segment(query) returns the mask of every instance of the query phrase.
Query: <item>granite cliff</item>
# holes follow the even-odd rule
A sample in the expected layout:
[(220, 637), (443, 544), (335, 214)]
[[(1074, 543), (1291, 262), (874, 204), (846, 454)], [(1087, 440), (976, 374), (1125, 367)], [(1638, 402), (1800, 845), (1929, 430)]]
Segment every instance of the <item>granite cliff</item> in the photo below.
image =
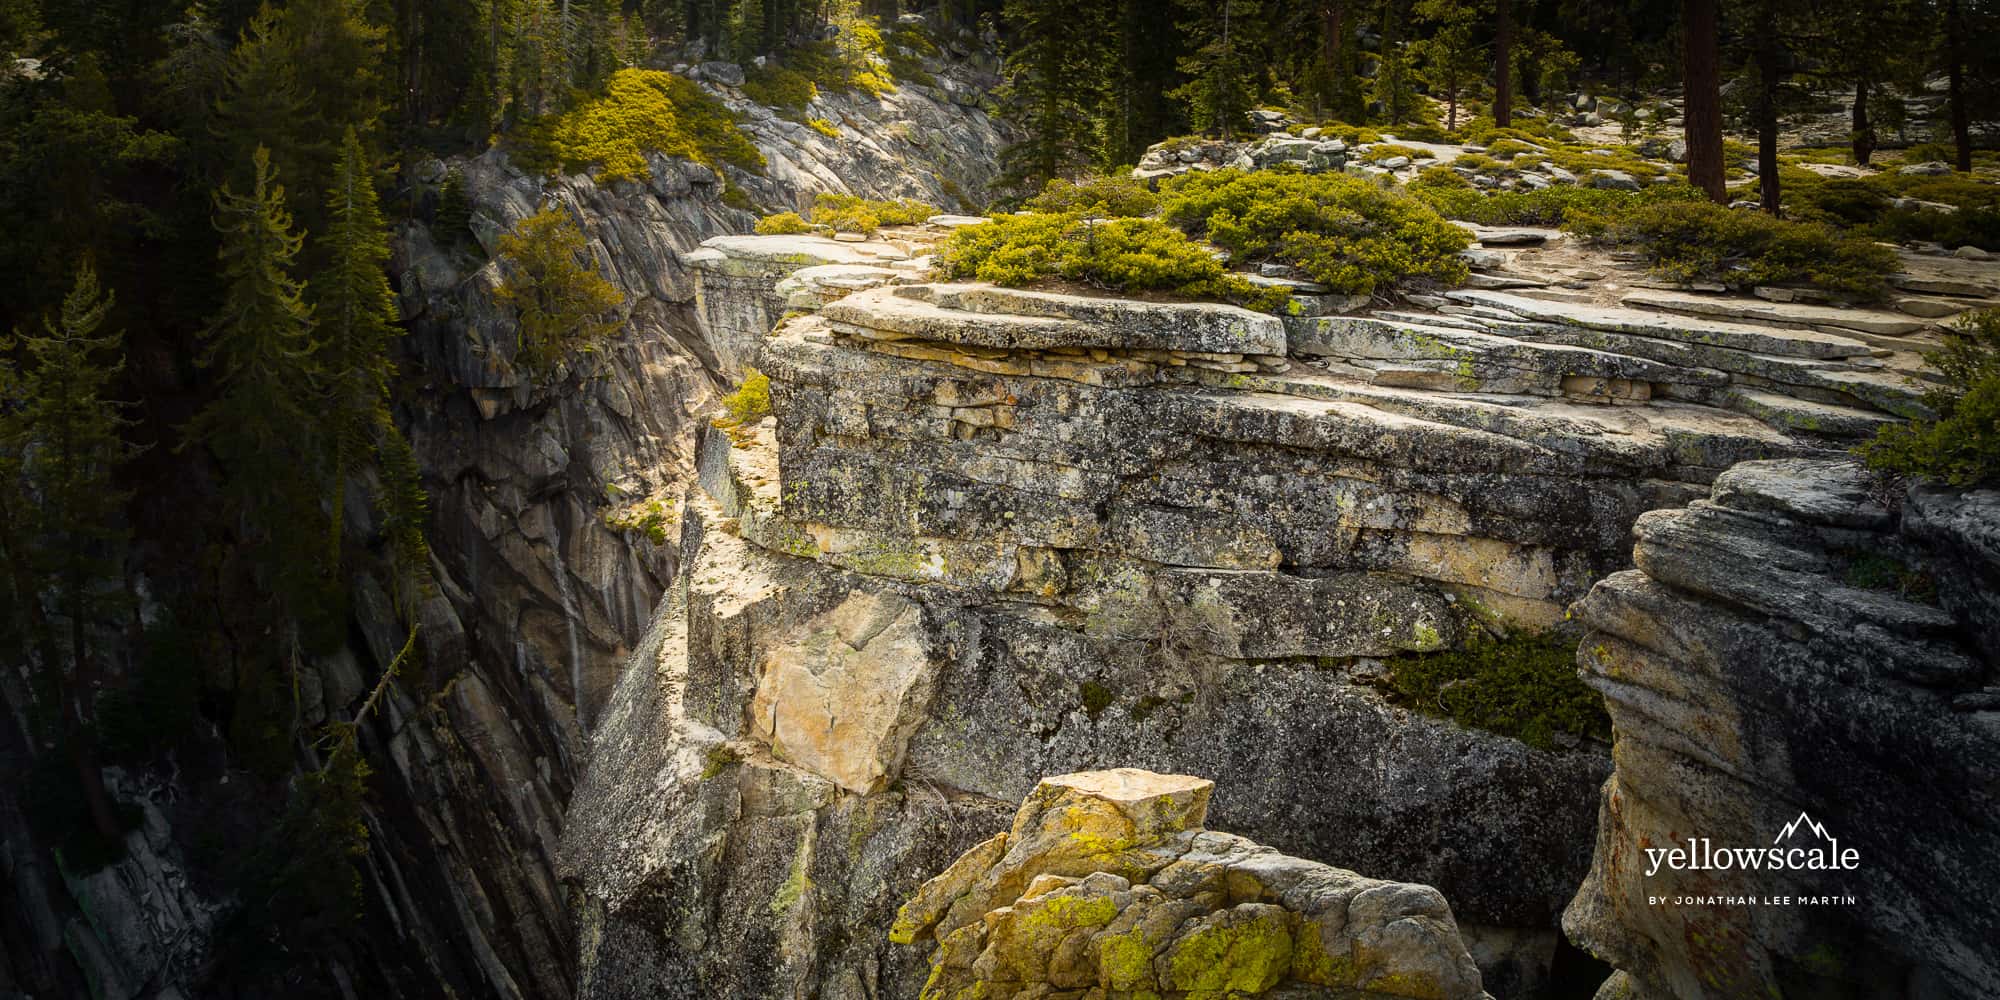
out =
[(1478, 632), (1551, 628), (1600, 581), (1630, 566), (1632, 526), (1706, 496), (1732, 466), (1761, 459), (1829, 459), (1899, 413), (1921, 413), (1919, 344), (1932, 322), (1909, 313), (1855, 311), (1847, 328), (1806, 306), (1686, 294), (1636, 277), (1558, 288), (1589, 256), (1550, 231), (1482, 231), (1472, 288), (1357, 316), (1341, 298), (1296, 282), (1293, 315), (934, 282), (920, 273), (922, 254), (956, 218), (854, 244), (808, 237), (718, 238), (696, 260), (703, 310), (745, 334), (763, 317), (778, 321), (756, 363), (770, 379), (771, 418), (703, 432), (697, 488), (681, 508), (681, 575), (612, 700), (564, 833), (563, 872), (586, 900), (582, 996), (916, 996), (929, 970), (886, 940), (895, 908), (922, 880), (997, 831), (1041, 775), (1127, 765), (1213, 777), (1216, 821), (1299, 857), (1438, 888), (1495, 993), (1526, 994), (1545, 984), (1559, 958), (1557, 917), (1589, 870), (1597, 790), (1613, 760), (1588, 740), (1544, 750), (1396, 706), (1380, 690), (1383, 659), (1453, 649)]

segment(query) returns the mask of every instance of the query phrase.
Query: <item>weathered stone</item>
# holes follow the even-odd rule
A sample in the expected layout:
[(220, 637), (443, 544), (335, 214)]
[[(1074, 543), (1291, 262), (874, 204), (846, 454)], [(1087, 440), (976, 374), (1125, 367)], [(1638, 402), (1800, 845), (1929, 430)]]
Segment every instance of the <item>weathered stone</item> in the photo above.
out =
[(1268, 354), (1285, 354), (1284, 328), (1279, 319), (1226, 305), (1127, 302), (969, 285), (919, 285), (863, 291), (828, 306), (822, 313), (838, 330), (879, 331), (925, 340), (1014, 350), (1100, 347)]
[[(1857, 465), (1786, 462), (1743, 465), (1718, 480), (1714, 501), (1640, 520), (1635, 570), (1604, 579), (1574, 610), (1590, 628), (1578, 656), (1589, 680), (1606, 694), (1618, 735), (1615, 776), (1605, 789), (1594, 869), (1564, 917), (1570, 937), (1621, 968), (1624, 995), (1655, 997), (1844, 991), (1867, 995), (1902, 995), (1913, 980), (1937, 996), (1982, 996), (2000, 984), (2000, 967), (1980, 944), (2000, 930), (2000, 904), (1960, 890), (2000, 844), (1990, 802), (1999, 736), (1953, 702), (1992, 667), (1982, 592), (1990, 594), (1995, 553), (1964, 544), (1964, 534), (1898, 530)], [(1852, 848), (1859, 863), (1845, 869), (1693, 870), (1660, 865), (1660, 854), (1702, 837), (1718, 850), (1767, 847)], [(1758, 897), (1765, 905), (1656, 905), (1660, 898)], [(1865, 557), (1904, 567), (1873, 581), (1852, 568)], [(1934, 510), (1975, 510), (1972, 494), (1926, 499)], [(1917, 573), (1936, 587), (1938, 606), (1907, 589)]]
[(1805, 327), (1821, 324), (1887, 335), (1909, 334), (1924, 329), (1928, 323), (1892, 313), (1849, 307), (1838, 308), (1806, 304), (1685, 295), (1652, 291), (1641, 291), (1625, 295), (1620, 302), (1634, 307), (1782, 323)]
[(819, 774), (850, 791), (867, 793), (895, 778), (910, 734), (920, 722), (930, 693), (931, 665), (922, 641), (921, 613), (915, 605), (895, 597), (857, 592), (822, 617), (803, 623), (790, 641), (766, 651), (760, 665), (755, 696), (750, 705), (752, 735), (769, 745), (776, 756)]
[(1444, 899), (1427, 886), (1383, 882), (1283, 855), (1238, 837), (1201, 830), (1211, 781), (1122, 768), (1046, 779), (1028, 795), (1010, 831), (969, 852), (905, 904), (893, 933), (898, 942), (939, 941), (923, 997), (1030, 995), (1049, 988), (1198, 996), (1272, 996), (1317, 997), (1352, 990), (1362, 996), (1481, 997), (1480, 978)]

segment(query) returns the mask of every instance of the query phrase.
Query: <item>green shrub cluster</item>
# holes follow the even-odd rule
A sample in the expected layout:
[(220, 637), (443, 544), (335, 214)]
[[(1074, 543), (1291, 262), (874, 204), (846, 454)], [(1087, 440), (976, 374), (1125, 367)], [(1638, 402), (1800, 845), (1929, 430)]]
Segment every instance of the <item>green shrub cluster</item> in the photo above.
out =
[(1470, 244), (1470, 235), (1416, 199), (1352, 176), (1279, 170), (1244, 173), (1233, 169), (1185, 174), (1163, 187), (1163, 217), (1188, 233), (1205, 238), (1244, 260), (1275, 260), (1298, 266), (1314, 279), (1346, 294), (1369, 294), (1384, 286), (1418, 279), (1453, 284), (1464, 280), (1467, 268), (1459, 253)]
[(883, 226), (917, 225), (940, 213), (940, 208), (911, 198), (892, 201), (878, 201), (847, 194), (823, 193), (816, 197), (811, 213), (813, 224), (840, 232), (871, 234)]
[(788, 117), (798, 117), (819, 94), (819, 88), (809, 77), (775, 59), (767, 59), (764, 65), (746, 67), (745, 80), (742, 90), (746, 96), (760, 104), (791, 113)]
[(1422, 188), (1473, 189), (1472, 183), (1448, 166), (1437, 165), (1424, 168), (1418, 174), (1408, 185), (1412, 190)]
[(1425, 149), (1389, 143), (1380, 143), (1372, 146), (1362, 153), (1361, 158), (1367, 163), (1378, 163), (1399, 156), (1405, 157), (1412, 161), (1433, 158), (1433, 154)]
[(1464, 142), (1491, 147), (1494, 143), (1506, 140), (1543, 145), (1551, 143), (1573, 144), (1577, 141), (1575, 136), (1546, 119), (1527, 117), (1515, 117), (1509, 128), (1499, 128), (1490, 115), (1482, 114), (1462, 125), (1459, 132)]
[(755, 227), (755, 233), (759, 235), (798, 235), (812, 232), (815, 228), (795, 212), (787, 211), (768, 216), (758, 222)]
[(580, 170), (595, 165), (599, 182), (651, 177), (644, 158), (649, 151), (692, 160), (714, 167), (727, 164), (758, 172), (765, 166), (762, 155), (737, 127), (735, 117), (718, 101), (690, 81), (667, 72), (627, 68), (612, 75), (603, 94), (587, 99), (569, 111), (532, 120), (517, 131), (515, 142), (520, 161), (534, 170)]
[(1020, 286), (1048, 280), (1073, 281), (1108, 290), (1133, 292), (1160, 291), (1187, 298), (1221, 300), (1271, 312), (1283, 306), (1289, 298), (1282, 290), (1258, 287), (1239, 275), (1231, 274), (1213, 254), (1155, 218), (1091, 220), (1077, 213), (1013, 215), (957, 230), (938, 250), (939, 265), (953, 278), (970, 278), (1005, 286)]
[(917, 26), (898, 24), (887, 35), (884, 55), (890, 75), (896, 80), (922, 86), (935, 86), (935, 80), (923, 66), (923, 58), (939, 56), (940, 50), (924, 30)]
[(1041, 193), (1026, 202), (1024, 207), (1030, 211), (1046, 213), (1076, 213), (1104, 217), (1142, 217), (1154, 214), (1159, 206), (1159, 197), (1144, 184), (1127, 175), (1094, 175), (1075, 181), (1059, 178), (1051, 180)]
[(1944, 378), (1944, 384), (1926, 395), (1926, 404), (1938, 414), (1937, 418), (1886, 427), (1858, 450), (1869, 465), (1880, 470), (1935, 480), (1960, 488), (2000, 483), (2000, 309), (1986, 309), (1962, 315), (1946, 336), (1943, 348), (1925, 356)]
[(1454, 185), (1442, 181), (1434, 183), (1412, 183), (1410, 192), (1445, 217), (1490, 226), (1560, 226), (1572, 211), (1597, 215), (1615, 214), (1640, 204), (1698, 200), (1704, 196), (1688, 185), (1656, 185), (1634, 192), (1590, 188), (1574, 185), (1555, 185), (1537, 190), (1483, 191), (1466, 184)]
[[(1961, 176), (1927, 177), (1883, 173), (1861, 178), (1827, 178), (1807, 169), (1786, 165), (1780, 172), (1786, 213), (1796, 220), (1821, 222), (1891, 242), (1935, 242), (1950, 247), (1971, 245), (2000, 251), (2000, 184), (1986, 183)], [(1918, 207), (1895, 207), (1898, 197), (1951, 206), (1955, 211)], [(1746, 196), (1754, 196), (1754, 181), (1741, 189)]]
[(1512, 737), (1539, 749), (1552, 749), (1557, 732), (1609, 742), (1612, 728), (1600, 696), (1577, 677), (1575, 644), (1555, 635), (1520, 633), (1498, 641), (1476, 631), (1463, 648), (1443, 652), (1405, 655), (1389, 660), (1389, 693), (1395, 701), (1426, 713), (1444, 716), (1464, 725)]
[(1574, 206), (1565, 212), (1564, 228), (1601, 242), (1639, 246), (1649, 257), (1656, 272), (1675, 281), (1707, 280), (1737, 285), (1804, 284), (1863, 299), (1880, 297), (1885, 288), (1885, 276), (1899, 269), (1894, 252), (1864, 239), (1844, 235), (1823, 224), (1784, 221), (1760, 212), (1733, 210), (1705, 200), (1639, 200), (1582, 211)]
[(714, 421), (715, 427), (738, 428), (751, 425), (772, 413), (769, 377), (755, 368), (746, 368), (744, 381), (733, 391), (721, 398), (721, 402), (727, 415)]

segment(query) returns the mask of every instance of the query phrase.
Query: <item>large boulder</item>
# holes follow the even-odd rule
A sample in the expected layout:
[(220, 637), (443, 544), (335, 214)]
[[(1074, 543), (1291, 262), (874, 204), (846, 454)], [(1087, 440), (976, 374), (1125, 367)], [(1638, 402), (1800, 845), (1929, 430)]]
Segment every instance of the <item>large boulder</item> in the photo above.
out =
[(890, 937), (898, 942), (934, 945), (923, 1000), (974, 995), (998, 1000), (1047, 996), (1049, 990), (1096, 990), (1107, 996), (1366, 997), (1480, 998), (1480, 976), (1443, 897), (1427, 885), (1386, 882), (1285, 855), (1240, 837), (1202, 829), (1213, 782), (1193, 777), (1119, 769), (1065, 775), (1043, 780), (1025, 800), (1010, 828), (968, 851), (903, 905)]

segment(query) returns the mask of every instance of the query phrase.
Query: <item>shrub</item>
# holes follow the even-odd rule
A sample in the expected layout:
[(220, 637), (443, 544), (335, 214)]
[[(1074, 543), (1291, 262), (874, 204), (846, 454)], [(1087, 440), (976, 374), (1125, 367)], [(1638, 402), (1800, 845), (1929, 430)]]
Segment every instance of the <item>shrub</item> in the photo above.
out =
[(1335, 122), (1320, 125), (1321, 131), (1317, 138), (1321, 141), (1340, 140), (1351, 146), (1381, 142), (1381, 135), (1371, 128)]
[(1450, 165), (1457, 167), (1463, 167), (1479, 171), (1483, 171), (1499, 169), (1503, 166), (1499, 161), (1487, 155), (1478, 153), (1464, 153), (1455, 158)]
[(581, 227), (561, 208), (549, 208), (523, 219), (512, 231), (499, 237), (499, 256), (504, 277), (494, 297), (518, 309), (518, 322), (515, 364), (533, 373), (545, 370), (571, 350), (586, 347), (617, 329), (618, 321), (605, 318), (623, 302), (623, 293), (597, 273)]
[(1937, 418), (1882, 428), (1876, 438), (1857, 449), (1871, 468), (1935, 480), (1960, 488), (2000, 482), (2000, 309), (1987, 309), (1962, 315), (1945, 338), (1944, 347), (1925, 356), (1944, 378), (1944, 385), (1927, 393), (1925, 402), (1938, 414)]
[(1429, 166), (1420, 171), (1416, 178), (1410, 181), (1408, 186), (1412, 188), (1431, 187), (1435, 188), (1472, 189), (1473, 184), (1448, 166)]
[(768, 59), (764, 66), (746, 66), (745, 82), (742, 88), (745, 95), (760, 104), (792, 112), (794, 116), (803, 112), (818, 95), (819, 89), (813, 81), (803, 74), (782, 64), (777, 59)]
[(452, 169), (446, 176), (441, 186), (433, 220), (433, 236), (438, 245), (450, 249), (472, 235), (470, 225), (473, 209), (460, 172)]
[(1630, 206), (1642, 203), (1697, 200), (1704, 196), (1689, 185), (1653, 185), (1636, 192), (1589, 188), (1572, 185), (1558, 185), (1536, 190), (1486, 191), (1435, 186), (1413, 188), (1412, 193), (1446, 217), (1491, 226), (1554, 226), (1562, 224), (1571, 212), (1604, 214), (1620, 212)]
[(1703, 200), (1663, 201), (1640, 199), (1616, 208), (1566, 212), (1565, 228), (1603, 242), (1639, 245), (1650, 257), (1654, 270), (1673, 281), (1710, 280), (1738, 285), (1805, 284), (1860, 298), (1879, 298), (1885, 287), (1884, 277), (1899, 267), (1894, 252), (1868, 241), (1841, 235), (1823, 224), (1782, 221), (1759, 212), (1737, 211)]
[(812, 210), (812, 223), (841, 232), (872, 234), (881, 226), (912, 225), (920, 224), (941, 211), (935, 206), (910, 199), (894, 201), (875, 201), (848, 194), (822, 193), (816, 197)]
[(1192, 235), (1202, 236), (1242, 258), (1279, 260), (1301, 266), (1312, 278), (1346, 294), (1371, 294), (1379, 286), (1419, 278), (1454, 284), (1464, 279), (1467, 265), (1457, 254), (1471, 243), (1469, 234), (1417, 200), (1349, 175), (1262, 171), (1246, 174), (1234, 169), (1186, 174), (1172, 181), (1163, 191), (1164, 217)]
[(1545, 119), (1522, 116), (1515, 117), (1509, 128), (1499, 128), (1491, 116), (1483, 114), (1461, 126), (1460, 133), (1467, 143), (1489, 146), (1504, 139), (1546, 146), (1550, 142), (1575, 143), (1575, 136)]
[(1424, 149), (1394, 144), (1384, 143), (1373, 145), (1362, 153), (1362, 160), (1371, 163), (1378, 163), (1397, 156), (1405, 157), (1412, 161), (1433, 158), (1433, 154)]
[(1052, 279), (1075, 281), (1111, 291), (1165, 291), (1186, 298), (1223, 300), (1270, 312), (1283, 306), (1289, 297), (1281, 290), (1261, 288), (1228, 271), (1215, 256), (1173, 228), (1155, 219), (1135, 218), (1088, 220), (1078, 213), (1013, 215), (957, 230), (936, 253), (941, 266), (953, 278), (972, 278), (1006, 286), (1019, 286)]
[(1542, 153), (1542, 147), (1538, 144), (1531, 144), (1527, 142), (1511, 138), (1501, 138), (1488, 145), (1486, 149), (1487, 154), (1494, 157), (1508, 157), (1524, 153)]
[(716, 426), (726, 428), (739, 428), (753, 424), (772, 413), (769, 377), (754, 368), (746, 368), (744, 381), (733, 391), (720, 399), (727, 415), (712, 421)]
[(781, 212), (764, 218), (757, 223), (754, 231), (759, 235), (798, 235), (812, 232), (814, 227), (795, 212)]
[(884, 56), (890, 75), (897, 80), (921, 86), (935, 86), (935, 79), (923, 67), (922, 58), (938, 56), (940, 50), (924, 31), (917, 27), (908, 25), (899, 25), (888, 34)]
[(1052, 179), (1042, 192), (1027, 202), (1024, 207), (1030, 211), (1046, 213), (1079, 213), (1104, 217), (1142, 217), (1152, 215), (1159, 206), (1159, 197), (1142, 183), (1126, 175), (1094, 175), (1075, 182), (1060, 178)]
[(758, 172), (765, 165), (761, 154), (738, 129), (731, 113), (718, 101), (691, 82), (668, 72), (627, 68), (612, 75), (603, 94), (589, 99), (567, 112), (542, 117), (520, 128), (516, 137), (523, 164), (542, 170), (580, 170), (596, 164), (600, 182), (651, 177), (644, 156), (652, 152), (693, 160), (716, 168), (723, 163)]
[(1395, 701), (1424, 712), (1449, 717), (1458, 723), (1512, 737), (1539, 749), (1552, 749), (1556, 732), (1563, 732), (1610, 742), (1610, 722), (1600, 696), (1577, 677), (1575, 645), (1557, 636), (1521, 633), (1496, 641), (1476, 631), (1463, 648), (1444, 652), (1404, 655), (1389, 660), (1389, 692)]
[(838, 127), (828, 119), (815, 117), (807, 120), (806, 125), (814, 131), (828, 138), (838, 138), (840, 134)]

